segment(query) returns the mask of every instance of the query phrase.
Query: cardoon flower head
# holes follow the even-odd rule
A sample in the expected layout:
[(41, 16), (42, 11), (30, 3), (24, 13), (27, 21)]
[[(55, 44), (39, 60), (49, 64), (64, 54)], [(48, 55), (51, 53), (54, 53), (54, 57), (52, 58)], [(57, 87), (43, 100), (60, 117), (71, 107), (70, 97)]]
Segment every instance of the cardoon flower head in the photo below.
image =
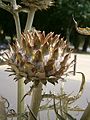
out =
[(53, 2), (53, 0), (22, 0), (22, 3), (26, 6), (30, 8), (33, 8), (31, 7), (38, 9), (42, 10), (40, 9), (46, 9), (50, 6), (52, 6)]
[(45, 35), (45, 32), (34, 30), (35, 31), (24, 33), (22, 34), (20, 44), (16, 39), (16, 43), (11, 46), (10, 47), (10, 58), (9, 55), (7, 60), (6, 60), (8, 65), (11, 66), (10, 71), (14, 73), (15, 77), (14, 79), (18, 81), (19, 80), (22, 78), (24, 78), (24, 83), (26, 84), (32, 81), (35, 85), (37, 85), (41, 82), (42, 84), (46, 85), (47, 82), (49, 82), (53, 84), (57, 83), (60, 78), (66, 73), (71, 63), (69, 61), (71, 53), (71, 51), (67, 52), (68, 46), (67, 42), (62, 38), (60, 38), (60, 35), (54, 35), (54, 33), (52, 32), (48, 33), (50, 34)]

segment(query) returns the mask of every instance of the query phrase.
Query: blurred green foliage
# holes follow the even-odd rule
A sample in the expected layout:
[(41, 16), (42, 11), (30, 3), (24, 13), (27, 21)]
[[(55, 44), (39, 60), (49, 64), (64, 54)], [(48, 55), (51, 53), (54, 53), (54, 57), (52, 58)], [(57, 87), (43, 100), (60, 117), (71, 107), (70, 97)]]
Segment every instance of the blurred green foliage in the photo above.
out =
[[(43, 10), (41, 11), (39, 10), (36, 12), (33, 24), (34, 27), (39, 30), (45, 30), (46, 32), (47, 33), (51, 31), (55, 31), (53, 32), (60, 34), (66, 38), (73, 44), (75, 48), (78, 48), (80, 43), (83, 42), (84, 39), (80, 38), (80, 36), (75, 30), (75, 26), (72, 18), (74, 18), (71, 16), (74, 16), (75, 20), (78, 22), (81, 27), (85, 27), (90, 26), (90, 21), (89, 23), (90, 17), (90, 1), (88, 0), (55, 0), (55, 4), (47, 10)], [(5, 35), (8, 35), (12, 37), (12, 39), (15, 34), (15, 24), (13, 18), (11, 14), (6, 12), (5, 10), (0, 9), (0, 26), (1, 26), (5, 33)], [(22, 30), (24, 29), (26, 19), (27, 15), (27, 13), (20, 13), (21, 22)], [(21, 5), (21, 0), (17, 0), (17, 3)], [(23, 5), (22, 7), (24, 7)]]

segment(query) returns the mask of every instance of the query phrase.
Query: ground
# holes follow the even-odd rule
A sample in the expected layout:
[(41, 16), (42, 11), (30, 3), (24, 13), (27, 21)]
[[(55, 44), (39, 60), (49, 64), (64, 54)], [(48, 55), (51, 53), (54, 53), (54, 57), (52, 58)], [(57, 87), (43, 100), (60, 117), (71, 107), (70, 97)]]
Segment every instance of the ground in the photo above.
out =
[[(16, 109), (16, 103), (17, 99), (16, 95), (17, 91), (17, 83), (12, 80), (12, 77), (8, 77), (8, 73), (3, 70), (5, 70), (7, 66), (0, 66), (0, 95), (1, 95), (7, 98), (10, 103), (10, 108), (12, 108)], [(85, 108), (87, 105), (87, 101), (90, 102), (90, 92), (89, 94), (90, 86), (90, 55), (82, 54), (76, 54), (77, 56), (77, 58), (76, 71), (81, 72), (83, 72), (85, 75), (86, 80), (85, 89), (81, 99), (78, 101), (77, 102), (78, 105), (80, 105), (80, 107)], [(78, 92), (80, 84), (81, 84), (81, 75), (76, 75), (78, 76), (73, 76), (69, 79), (68, 77), (67, 81), (64, 86), (66, 92), (69, 93), (74, 92), (72, 91), (77, 92)], [(45, 90), (44, 88), (45, 91), (50, 91), (52, 88), (52, 91), (57, 92), (59, 92), (60, 88), (60, 87), (59, 83), (55, 88), (54, 86), (49, 84), (50, 85), (45, 86)], [(29, 97), (26, 97), (25, 100), (28, 104), (30, 99)], [(76, 116), (76, 113), (75, 116), (76, 117), (78, 118), (76, 119), (79, 120), (81, 115), (81, 113), (79, 116)], [(29, 89), (29, 85), (27, 86), (26, 87), (26, 92)], [(72, 54), (72, 59), (73, 59), (75, 54)], [(43, 120), (45, 120), (44, 117)], [(54, 120), (53, 118), (52, 120)]]

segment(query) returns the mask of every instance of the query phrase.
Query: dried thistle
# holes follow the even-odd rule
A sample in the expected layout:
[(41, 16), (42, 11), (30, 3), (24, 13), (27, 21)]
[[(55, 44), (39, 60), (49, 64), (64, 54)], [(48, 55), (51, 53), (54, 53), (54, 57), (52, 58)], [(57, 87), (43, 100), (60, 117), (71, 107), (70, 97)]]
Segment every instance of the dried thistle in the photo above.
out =
[(24, 77), (24, 83), (27, 84), (27, 83), (32, 81), (36, 87), (40, 82), (46, 85), (47, 81), (53, 84), (57, 83), (58, 81), (61, 77), (63, 75), (66, 73), (71, 63), (69, 60), (70, 58), (71, 52), (70, 50), (67, 54), (68, 45), (66, 41), (65, 42), (63, 38), (60, 38), (60, 35), (54, 35), (54, 33), (52, 32), (48, 33), (50, 34), (45, 35), (45, 32), (35, 30), (32, 32), (23, 33), (21, 37), (21, 41), (20, 45), (16, 39), (16, 43), (11, 46), (10, 47), (10, 55), (11, 56), (7, 55), (6, 63), (10, 66), (12, 67), (6, 71), (8, 71), (8, 70), (14, 73), (10, 75), (15, 75), (14, 81), (15, 80), (17, 81), (23, 77)]
[(47, 9), (50, 5), (51, 7), (54, 1), (52, 0), (22, 0), (22, 4), (23, 4), (28, 7), (31, 8), (41, 9), (39, 10), (43, 9)]
[(76, 22), (74, 18), (73, 17), (74, 24), (75, 22), (75, 27), (77, 32), (82, 35), (88, 35), (89, 37), (90, 33), (90, 28), (88, 27), (84, 28), (78, 27), (78, 23)]

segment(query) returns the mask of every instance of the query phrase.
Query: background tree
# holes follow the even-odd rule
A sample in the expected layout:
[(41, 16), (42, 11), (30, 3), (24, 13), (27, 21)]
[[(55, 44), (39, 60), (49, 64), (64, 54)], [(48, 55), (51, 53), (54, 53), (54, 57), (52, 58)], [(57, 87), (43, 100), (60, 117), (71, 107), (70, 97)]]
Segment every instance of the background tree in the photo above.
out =
[[(45, 29), (47, 32), (54, 31), (56, 32), (54, 33), (60, 33), (66, 37), (68, 41), (69, 41), (74, 44), (75, 49), (78, 49), (79, 46), (78, 45), (84, 40), (85, 40), (85, 47), (88, 43), (88, 40), (83, 39), (85, 38), (83, 34), (83, 38), (82, 40), (82, 36), (81, 36), (76, 32), (75, 31), (75, 25), (73, 21), (73, 15), (78, 22), (80, 26), (88, 26), (90, 25), (89, 21), (90, 17), (89, 14), (90, 16), (89, 12), (90, 14), (89, 0), (82, 0), (84, 1), (80, 0), (74, 1), (75, 0), (69, 1), (71, 0), (56, 0), (56, 3), (54, 7), (51, 7), (46, 13), (45, 11), (41, 14), (42, 13), (38, 11), (35, 17), (34, 23), (34, 27), (35, 25), (37, 29), (40, 28), (41, 28), (41, 30)], [(39, 19), (36, 18), (40, 17), (39, 18)], [(77, 37), (77, 38), (74, 37), (78, 36)], [(52, 13), (50, 12), (53, 11)], [(38, 22), (41, 21), (43, 22)], [(42, 26), (44, 27), (39, 27)]]
[[(73, 21), (73, 17), (72, 17), (73, 15), (75, 19), (79, 24), (79, 26), (84, 27), (88, 26), (89, 28), (90, 24), (89, 20), (90, 18), (90, 9), (89, 4), (90, 6), (90, 1), (88, 0), (75, 0), (77, 1), (71, 0), (73, 1), (67, 0), (55, 0), (55, 5), (46, 10), (39, 10), (35, 12), (35, 18), (34, 16), (33, 26), (37, 28), (35, 29), (40, 29), (41, 31), (45, 30), (46, 32), (47, 33), (51, 31), (55, 31), (53, 32), (58, 33), (65, 37), (69, 41), (74, 45), (74, 46), (76, 50), (76, 45), (78, 50), (78, 43), (80, 44), (81, 42), (85, 43), (83, 45), (83, 51), (86, 51), (87, 47), (88, 47), (89, 39), (90, 38), (86, 37), (83, 36), (83, 40), (81, 36), (81, 39), (80, 36), (77, 32), (76, 34), (75, 31), (75, 25)], [(26, 16), (27, 18), (27, 13), (20, 13), (22, 30), (23, 30), (25, 26)], [(5, 26), (4, 29), (8, 29), (8, 25), (11, 27), (12, 25), (14, 29), (14, 23), (11, 17), (5, 17), (11, 21), (10, 24), (10, 25), (5, 23), (6, 22), (4, 18), (0, 16), (3, 20), (2, 19), (4, 25), (2, 26)], [(8, 34), (10, 35), (14, 35), (15, 33), (15, 29), (13, 32), (8, 30)], [(22, 3), (21, 0), (16, 0), (18, 1), (16, 2), (24, 7), (26, 7), (20, 3)], [(7, 30), (4, 30), (6, 34), (7, 32)], [(71, 34), (73, 34), (74, 32), (75, 34), (75, 36)], [(86, 49), (84, 49), (84, 46), (86, 46)], [(86, 38), (88, 39), (86, 41), (85, 37)], [(77, 38), (74, 37), (78, 36), (77, 37)]]

